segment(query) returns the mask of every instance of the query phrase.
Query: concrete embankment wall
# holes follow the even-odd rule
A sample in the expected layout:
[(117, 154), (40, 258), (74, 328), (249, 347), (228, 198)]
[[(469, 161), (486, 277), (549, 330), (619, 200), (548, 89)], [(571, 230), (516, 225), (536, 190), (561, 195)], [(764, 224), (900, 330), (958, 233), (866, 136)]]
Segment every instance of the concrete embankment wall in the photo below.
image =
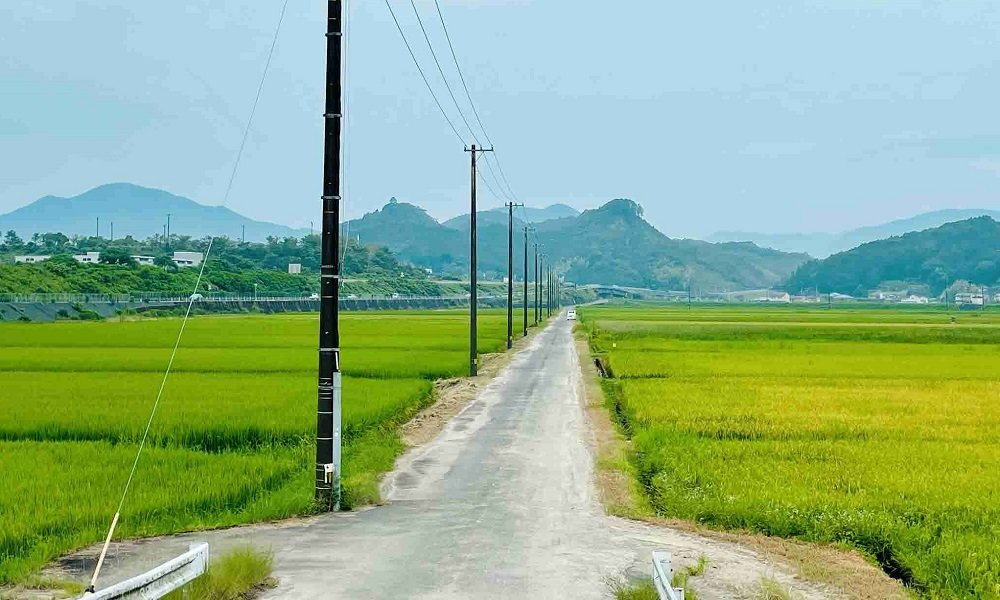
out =
[[(146, 311), (179, 308), (186, 308), (186, 303), (104, 302), (65, 303), (61, 302), (43, 303), (0, 303), (0, 321), (18, 321), (49, 322), (62, 319), (75, 319), (84, 314), (94, 313), (102, 318), (110, 318), (127, 309), (141, 313)], [(304, 300), (218, 301), (195, 302), (194, 308), (199, 312), (226, 313), (258, 312), (263, 313), (302, 312), (319, 312), (319, 300)], [(407, 299), (380, 298), (376, 299), (341, 299), (340, 310), (349, 311), (405, 310), (452, 308), (468, 306), (468, 299), (435, 298)], [(478, 302), (482, 308), (506, 306), (504, 298), (484, 298)]]

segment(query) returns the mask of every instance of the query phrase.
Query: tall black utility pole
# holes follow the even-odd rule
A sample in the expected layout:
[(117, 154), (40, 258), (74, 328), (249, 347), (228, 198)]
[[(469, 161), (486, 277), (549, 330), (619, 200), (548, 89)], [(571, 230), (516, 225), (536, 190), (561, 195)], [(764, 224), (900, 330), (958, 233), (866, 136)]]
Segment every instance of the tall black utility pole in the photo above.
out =
[(96, 237), (100, 239), (100, 218), (96, 216)]
[(528, 280), (529, 276), (528, 265), (528, 233), (529, 229), (526, 225), (524, 228), (524, 274), (523, 307), (523, 336), (526, 337), (528, 333)]
[(511, 350), (513, 343), (513, 282), (514, 278), (513, 271), (513, 207), (522, 205), (511, 202), (506, 204), (508, 208), (509, 225), (508, 236), (508, 284), (507, 319), (507, 348)]
[(494, 151), (493, 149), (479, 148), (474, 144), (469, 148), (464, 149), (471, 154), (471, 182), (470, 241), (470, 349), (469, 377), (474, 377), (478, 374), (477, 327), (478, 293), (477, 274), (477, 153)]
[(324, 160), (322, 207), (319, 356), (315, 487), (315, 498), (320, 506), (328, 510), (339, 510), (341, 473), (341, 384), (340, 359), (339, 302), (340, 267), (339, 254), (341, 183), (341, 138), (343, 118), (342, 109), (342, 47), (343, 19), (342, 0), (328, 0), (328, 18), (326, 38), (327, 51), (326, 80)]
[(170, 246), (171, 230), (171, 215), (169, 212), (167, 215), (166, 231), (167, 245)]

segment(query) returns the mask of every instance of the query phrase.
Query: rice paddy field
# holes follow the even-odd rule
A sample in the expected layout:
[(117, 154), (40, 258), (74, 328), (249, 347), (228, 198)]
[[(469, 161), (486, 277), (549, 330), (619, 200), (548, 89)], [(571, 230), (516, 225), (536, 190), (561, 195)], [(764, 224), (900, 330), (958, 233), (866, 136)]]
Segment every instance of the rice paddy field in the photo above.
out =
[[(115, 537), (143, 536), (280, 518), (312, 512), (318, 317), (314, 315), (201, 316), (190, 320)], [(19, 582), (50, 560), (70, 550), (102, 540), (116, 508), (180, 325), (179, 318), (117, 322), (12, 323), (0, 325), (0, 583)], [(464, 375), (468, 368), (468, 316), (462, 311), (342, 314), (342, 365), (344, 377), (345, 502), (352, 504), (378, 500), (378, 476), (389, 469), (403, 447), (396, 428), (432, 400), (433, 380)], [(506, 333), (505, 314), (488, 310), (480, 316), (480, 353), (502, 351)]]
[(609, 407), (630, 440), (630, 463), (652, 510), (661, 515), (695, 521), (711, 528), (739, 530), (854, 547), (920, 595), (933, 598), (1000, 598), (1000, 311), (948, 312), (944, 309), (701, 306), (672, 308), (641, 305), (589, 307), (579, 311), (593, 350), (611, 366), (613, 378), (604, 380)]

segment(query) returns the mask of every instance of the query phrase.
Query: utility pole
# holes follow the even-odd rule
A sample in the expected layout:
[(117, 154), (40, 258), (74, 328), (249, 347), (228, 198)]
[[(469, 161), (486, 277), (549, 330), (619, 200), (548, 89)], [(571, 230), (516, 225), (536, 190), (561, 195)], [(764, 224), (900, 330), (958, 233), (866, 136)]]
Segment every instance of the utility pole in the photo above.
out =
[(326, 92), (324, 117), (324, 170), (322, 204), (320, 311), (317, 423), (315, 479), (315, 499), (326, 510), (338, 510), (340, 505), (341, 459), (341, 388), (339, 310), (340, 266), (339, 255), (341, 184), (341, 139), (343, 118), (342, 107), (342, 66), (343, 0), (328, 0), (326, 82)]
[(96, 236), (99, 240), (100, 236), (100, 218), (96, 216)]
[(110, 224), (110, 241), (113, 242), (115, 238), (114, 237), (114, 223), (113, 220)]
[(511, 202), (506, 204), (508, 211), (509, 224), (508, 231), (508, 286), (507, 317), (507, 348), (511, 350), (513, 343), (513, 282), (514, 278), (513, 269), (513, 208), (516, 206), (524, 206), (521, 204), (516, 204)]
[(529, 275), (528, 266), (528, 233), (529, 229), (526, 225), (524, 228), (524, 263), (523, 308), (523, 336), (526, 337), (528, 333), (528, 279)]
[(171, 232), (171, 214), (167, 212), (166, 234), (167, 242), (167, 246), (171, 245), (170, 244)]
[(539, 283), (538, 281), (539, 269), (538, 244), (536, 240), (534, 244), (534, 304), (533, 317), (534, 325), (537, 325), (539, 320), (538, 306), (539, 290)]
[(245, 231), (245, 224), (244, 224), (242, 225), (241, 226), (241, 243), (245, 245), (246, 240)]
[(545, 257), (544, 253), (540, 255), (539, 262), (539, 275), (540, 273), (539, 282), (538, 307), (538, 319), (540, 323), (543, 319), (543, 310), (545, 286), (543, 280), (545, 271), (544, 262)]
[(167, 245), (166, 239), (167, 231), (167, 227), (165, 223), (163, 226), (162, 224), (162, 228), (163, 234), (162, 232), (162, 237), (164, 244), (164, 249), (166, 249)]
[(471, 178), (470, 199), (471, 203), (470, 220), (470, 350), (469, 377), (475, 377), (478, 371), (477, 330), (478, 293), (477, 276), (477, 153), (492, 152), (494, 149), (479, 148), (474, 144), (469, 148), (464, 149), (471, 154)]

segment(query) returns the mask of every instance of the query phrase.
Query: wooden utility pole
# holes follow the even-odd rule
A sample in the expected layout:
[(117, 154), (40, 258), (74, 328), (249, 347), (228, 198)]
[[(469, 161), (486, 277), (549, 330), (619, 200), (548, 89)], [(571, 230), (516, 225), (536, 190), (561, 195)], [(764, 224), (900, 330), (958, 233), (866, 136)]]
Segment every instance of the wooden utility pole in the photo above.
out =
[(319, 505), (325, 510), (338, 510), (340, 505), (341, 459), (341, 382), (340, 359), (339, 304), (340, 266), (339, 253), (341, 186), (341, 142), (343, 118), (342, 109), (342, 75), (343, 11), (342, 0), (328, 0), (326, 78), (324, 162), (322, 208), (319, 356), (315, 484), (315, 497)]

